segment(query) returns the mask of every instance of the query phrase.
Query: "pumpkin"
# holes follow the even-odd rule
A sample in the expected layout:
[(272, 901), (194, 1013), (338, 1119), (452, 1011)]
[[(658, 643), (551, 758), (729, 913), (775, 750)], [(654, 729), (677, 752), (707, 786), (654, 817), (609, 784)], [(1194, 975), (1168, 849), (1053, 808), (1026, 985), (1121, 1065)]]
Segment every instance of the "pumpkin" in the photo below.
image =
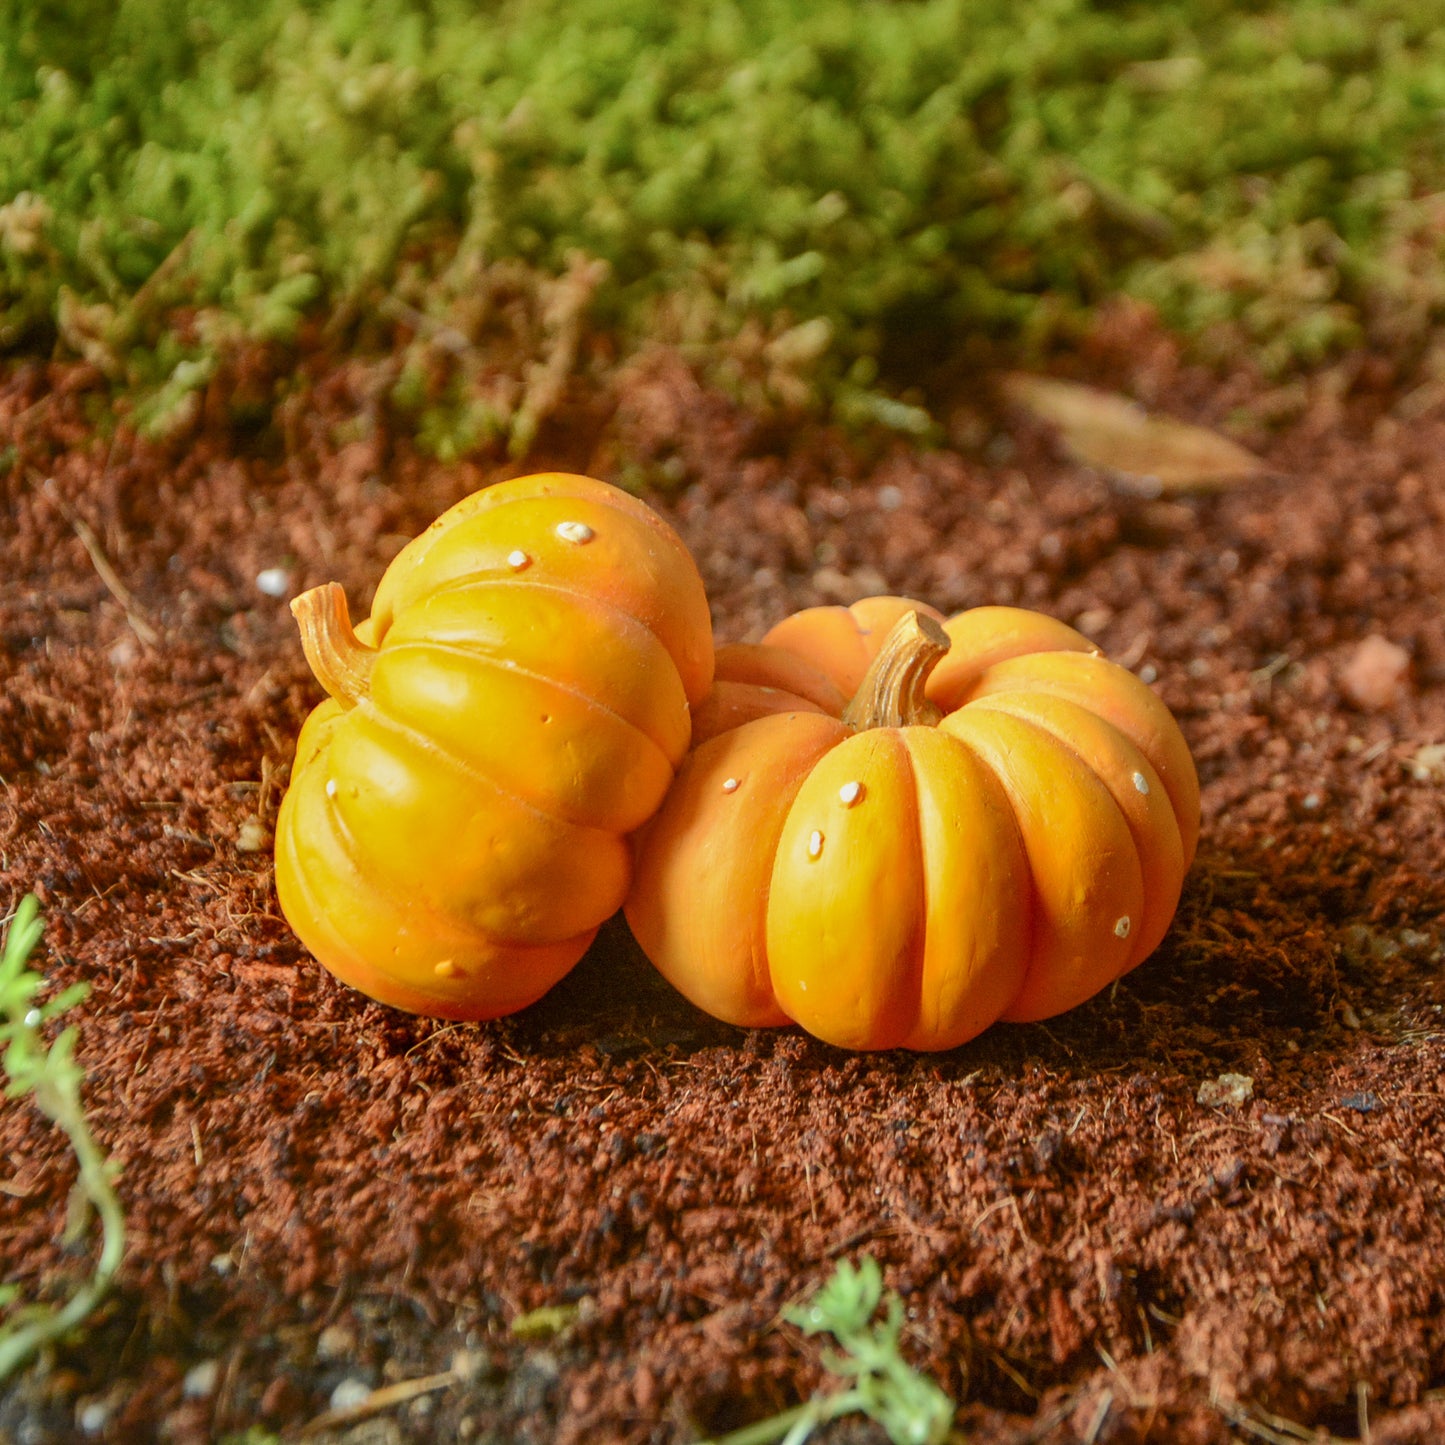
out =
[[(624, 911), (643, 950), (679, 990), (714, 1016), (748, 1028), (794, 1022), (830, 1043), (849, 1048), (947, 1050), (1000, 1019), (1035, 1021), (1077, 1006), (1142, 961), (1159, 944), (1173, 916), (1198, 835), (1199, 787), (1187, 746), (1166, 706), (1131, 672), (1102, 658), (1089, 640), (1058, 621), (1016, 608), (976, 608), (941, 624), (930, 608), (895, 598), (797, 614), (728, 666), (733, 679), (768, 670), (780, 682), (746, 722), (703, 739), (684, 764), (664, 806), (638, 837), (638, 866)], [(824, 682), (843, 690), (856, 679), (853, 699), (838, 717), (815, 701)]]
[(371, 616), (353, 631), (343, 590), (333, 582), (293, 601), (309, 665), (329, 695), (303, 725), (276, 832), (276, 886), (282, 909), (298, 936), (333, 974), (374, 998), (406, 1010), (461, 1020), (500, 1016), (534, 1001), (573, 965), (627, 892), (632, 867), (628, 836), (657, 809), (690, 742), (690, 711), (709, 691), (713, 662), (709, 612), (700, 576), (681, 539), (643, 503), (590, 477), (546, 473), (498, 484), (461, 500), (397, 555), (379, 583)]

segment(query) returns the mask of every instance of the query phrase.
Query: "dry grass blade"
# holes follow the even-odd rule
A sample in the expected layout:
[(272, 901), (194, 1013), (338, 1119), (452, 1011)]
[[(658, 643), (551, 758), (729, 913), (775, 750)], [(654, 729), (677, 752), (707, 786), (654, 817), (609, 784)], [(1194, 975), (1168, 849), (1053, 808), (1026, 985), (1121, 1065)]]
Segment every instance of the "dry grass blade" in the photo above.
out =
[(1266, 1441), (1270, 1445), (1296, 1445), (1298, 1441), (1309, 1445), (1348, 1445), (1344, 1438), (1334, 1435), (1326, 1429), (1308, 1427), (1258, 1407), (1219, 1403), (1217, 1407), (1230, 1425), (1253, 1438)]
[(91, 527), (65, 504), (52, 478), (47, 478), (43, 484), (44, 492), (63, 514), (84, 547), (98, 576), (124, 611), (128, 623), (139, 640), (148, 648), (160, 644), (160, 635), (147, 619), (141, 605), (122, 580), (111, 563), (99, 539)]
[(1014, 372), (1003, 380), (1003, 395), (1038, 419), (1057, 429), (1065, 449), (1073, 459), (1110, 474), (1130, 490), (1147, 495), (1221, 491), (1254, 477), (1277, 475), (1262, 459), (1214, 431), (1150, 413), (1125, 397), (1090, 386)]
[(461, 1377), (455, 1369), (435, 1374), (401, 1381), (377, 1389), (357, 1404), (329, 1410), (308, 1422), (301, 1430), (301, 1436), (305, 1438), (357, 1424), (395, 1406), (458, 1383)]

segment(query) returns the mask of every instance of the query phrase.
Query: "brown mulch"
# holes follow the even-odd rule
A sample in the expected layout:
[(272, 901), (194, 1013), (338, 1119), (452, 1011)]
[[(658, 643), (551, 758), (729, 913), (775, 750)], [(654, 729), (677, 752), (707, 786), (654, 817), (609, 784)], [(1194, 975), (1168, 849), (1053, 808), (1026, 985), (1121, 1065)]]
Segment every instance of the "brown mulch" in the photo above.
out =
[[(352, 1441), (689, 1441), (797, 1403), (824, 1380), (818, 1350), (778, 1317), (844, 1259), (873, 1254), (907, 1306), (909, 1356), (961, 1401), (959, 1425), (979, 1442), (1287, 1439), (1296, 1426), (1387, 1445), (1445, 1439), (1445, 868), (1445, 760), (1421, 748), (1445, 742), (1445, 398), (1396, 387), (1387, 364), (1366, 358), (1289, 385), (1192, 371), (1145, 319), (1119, 312), (1073, 362), (1077, 374), (1187, 419), (1232, 429), (1281, 473), (1207, 497), (1140, 498), (1064, 460), (1045, 431), (989, 401), (986, 378), (956, 378), (947, 445), (929, 451), (748, 417), (664, 354), (634, 368), (615, 399), (552, 424), (529, 465), (667, 478), (676, 490), (654, 497), (698, 555), (723, 639), (750, 638), (797, 606), (897, 590), (950, 610), (992, 601), (1030, 605), (1067, 619), (1155, 684), (1179, 717), (1202, 772), (1205, 832), (1175, 927), (1153, 960), (1083, 1009), (1039, 1026), (1001, 1026), (945, 1056), (848, 1056), (792, 1031), (742, 1033), (706, 1019), (669, 991), (614, 922), (573, 975), (522, 1016), (484, 1026), (431, 1023), (372, 1005), (326, 976), (287, 931), (273, 894), (268, 840), (299, 722), (317, 699), (285, 604), (256, 579), (283, 568), (287, 595), (334, 577), (362, 611), (388, 558), (440, 510), (504, 469), (437, 465), (394, 440), (366, 364), (318, 362), (283, 443), (207, 421), (163, 445), (111, 427), (85, 370), (14, 366), (0, 382), (0, 907), (34, 887), (45, 907), (47, 972), (93, 988), (78, 1012), (88, 1105), (129, 1214), (122, 1287), (86, 1334), (0, 1392), (0, 1442), (210, 1440), (257, 1425), (289, 1433), (362, 1389), (440, 1373), (446, 1379), (351, 1431)], [(75, 1168), (61, 1137), (23, 1100), (0, 1109), (0, 1268), (34, 1295), (57, 1297), (86, 1269), (87, 1246), (59, 1242)], [(559, 1334), (519, 1339), (511, 1321), (544, 1305), (578, 1305)], [(1253, 1096), (1239, 1104), (1200, 1102), (1200, 1086), (1247, 1074)]]

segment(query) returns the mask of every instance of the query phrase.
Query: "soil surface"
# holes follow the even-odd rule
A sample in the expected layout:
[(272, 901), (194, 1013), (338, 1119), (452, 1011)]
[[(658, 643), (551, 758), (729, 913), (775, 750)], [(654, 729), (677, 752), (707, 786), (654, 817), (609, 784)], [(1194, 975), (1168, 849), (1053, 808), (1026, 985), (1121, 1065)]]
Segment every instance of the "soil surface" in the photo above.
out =
[[(1399, 386), (1388, 363), (1367, 357), (1289, 385), (1193, 371), (1142, 316), (1118, 312), (1074, 360), (1075, 374), (1253, 445), (1280, 473), (1207, 496), (1139, 497), (1066, 460), (1047, 431), (992, 401), (986, 377), (954, 378), (948, 444), (929, 450), (752, 418), (660, 353), (553, 422), (527, 465), (667, 480), (653, 499), (696, 551), (723, 640), (754, 638), (792, 608), (897, 590), (950, 610), (987, 602), (1023, 603), (1069, 620), (1154, 684), (1179, 717), (1202, 772), (1204, 835), (1175, 926), (1154, 959), (1083, 1008), (1042, 1025), (1000, 1027), (944, 1056), (845, 1055), (792, 1030), (744, 1033), (710, 1021), (670, 992), (615, 921), (572, 975), (529, 1012), (485, 1026), (434, 1023), (378, 1007), (333, 981), (289, 934), (272, 892), (270, 835), (299, 723), (318, 698), (285, 603), (305, 586), (340, 580), (359, 615), (395, 550), (459, 496), (522, 467), (439, 466), (394, 440), (373, 364), (317, 358), (280, 431), (243, 435), (200, 412), (190, 433), (158, 445), (106, 424), (99, 380), (83, 368), (12, 367), (0, 383), (4, 513), (0, 526), (0, 905), (34, 887), (45, 908), (44, 970), (92, 989), (77, 1015), (93, 1125), (121, 1172), (130, 1241), (120, 1287), (86, 1333), (0, 1393), (0, 1441), (208, 1441), (250, 1428), (360, 1441), (687, 1442), (792, 1406), (827, 1381), (820, 1349), (779, 1318), (844, 1259), (873, 1255), (906, 1305), (908, 1357), (960, 1400), (959, 1430), (977, 1442), (1346, 1438), (1392, 1445), (1445, 1439), (1445, 869), (1445, 391)], [(74, 1166), (63, 1138), (24, 1100), (0, 1110), (0, 1259), (30, 1296), (57, 1298), (85, 1274), (92, 1243), (61, 1243)], [(837, 1426), (823, 1439), (882, 1440), (873, 1426)]]

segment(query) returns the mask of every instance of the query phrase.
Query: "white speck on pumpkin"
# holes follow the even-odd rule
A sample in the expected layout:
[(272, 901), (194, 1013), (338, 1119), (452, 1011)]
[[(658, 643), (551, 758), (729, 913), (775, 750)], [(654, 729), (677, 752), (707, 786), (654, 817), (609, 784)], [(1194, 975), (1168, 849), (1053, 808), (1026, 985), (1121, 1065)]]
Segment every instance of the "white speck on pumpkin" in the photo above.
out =
[(1120, 918), (1116, 923), (1114, 929), (1115, 935), (1122, 939), (1129, 937), (1132, 925), (1131, 920), (1127, 915)]
[(1150, 788), (1146, 777), (1140, 772), (1133, 772), (1132, 779), (1133, 785), (1137, 792), (1146, 796), (1150, 793)]
[(740, 780), (735, 777), (729, 777), (722, 783), (722, 790), (726, 793), (730, 794), (737, 791), (740, 785)]
[(819, 858), (823, 850), (824, 837), (821, 831), (815, 830), (810, 834), (808, 845), (808, 856), (813, 859)]
[(452, 959), (445, 959), (435, 964), (434, 971), (437, 976), (444, 979), (456, 978), (460, 971)]
[(585, 523), (574, 521), (565, 521), (558, 524), (555, 529), (556, 535), (563, 540), (578, 545), (584, 545), (594, 539), (595, 535), (594, 529)]
[(531, 558), (526, 552), (520, 549), (516, 549), (509, 553), (506, 560), (510, 568), (515, 571), (525, 570), (531, 563)]
[(338, 791), (338, 784), (334, 778), (328, 779), (325, 785), (325, 792), (328, 798), (334, 799), (337, 795)]
[(839, 799), (845, 807), (852, 807), (863, 798), (865, 790), (863, 784), (857, 781), (849, 781), (842, 786), (839, 791)]

